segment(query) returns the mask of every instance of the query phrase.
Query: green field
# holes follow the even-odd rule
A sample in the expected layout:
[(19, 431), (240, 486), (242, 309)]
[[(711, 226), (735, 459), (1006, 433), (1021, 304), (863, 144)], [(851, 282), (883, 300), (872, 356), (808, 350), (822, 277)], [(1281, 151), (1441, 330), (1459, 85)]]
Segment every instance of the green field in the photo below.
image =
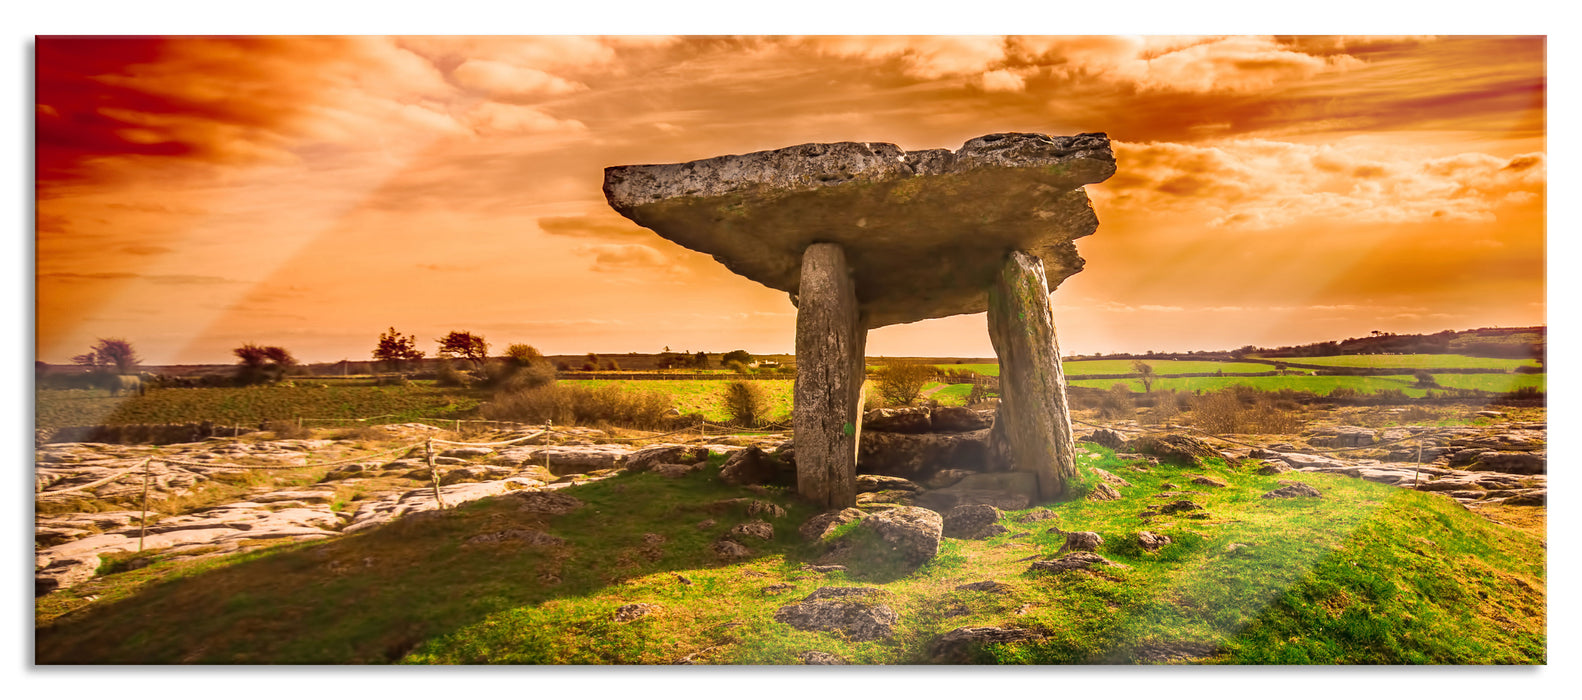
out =
[[(1288, 375), (1268, 377), (1229, 377), (1161, 378), (1153, 382), (1154, 390), (1213, 391), (1239, 384), (1268, 392), (1288, 389), (1326, 395), (1336, 388), (1349, 388), (1361, 393), (1373, 393), (1381, 390), (1398, 389), (1415, 398), (1424, 397), (1429, 389), (1417, 388), (1411, 376), (1321, 376)], [(1499, 393), (1509, 392), (1523, 386), (1532, 386), (1545, 390), (1547, 375), (1465, 374), (1434, 374), (1441, 388), (1474, 389)], [(1138, 379), (1116, 380), (1093, 380), (1073, 379), (1068, 381), (1068, 385), (1105, 389), (1122, 383), (1134, 392), (1143, 392), (1143, 383)]]
[(153, 389), (143, 396), (110, 397), (102, 390), (40, 390), (36, 392), (36, 428), (95, 425), (175, 423), (209, 421), (224, 425), (255, 425), (263, 421), (302, 418), (362, 418), (388, 416), (378, 422), (409, 422), (421, 418), (448, 419), (464, 417), (479, 404), (480, 394), (463, 389), (434, 387), (432, 382), (414, 382), (407, 387), (355, 385), (348, 382), (325, 382), (323, 388), (312, 384), (243, 387)]
[[(1220, 371), (1228, 373), (1252, 373), (1273, 371), (1273, 366), (1256, 363), (1203, 361), (1146, 360), (1156, 374), (1210, 373)], [(1083, 360), (1062, 362), (1062, 368), (1067, 376), (1129, 374), (1136, 373), (1132, 360)], [(998, 364), (963, 364), (959, 365), (936, 365), (942, 370), (968, 370), (989, 376), (999, 376)]]
[(1350, 355), (1315, 357), (1267, 358), (1271, 360), (1298, 364), (1343, 367), (1354, 367), (1395, 368), (1490, 369), (1513, 370), (1518, 367), (1538, 367), (1536, 360), (1479, 357), (1445, 354), (1404, 354), (1400, 355)]
[[(674, 407), (684, 414), (698, 413), (712, 421), (726, 421), (731, 417), (725, 412), (722, 400), (729, 381), (692, 379), (688, 380), (559, 380), (562, 386), (614, 386), (623, 391), (646, 391), (662, 393), (671, 397)], [(776, 422), (789, 418), (792, 405), (792, 379), (773, 379), (769, 380), (752, 380), (769, 391), (771, 403), (770, 420)]]

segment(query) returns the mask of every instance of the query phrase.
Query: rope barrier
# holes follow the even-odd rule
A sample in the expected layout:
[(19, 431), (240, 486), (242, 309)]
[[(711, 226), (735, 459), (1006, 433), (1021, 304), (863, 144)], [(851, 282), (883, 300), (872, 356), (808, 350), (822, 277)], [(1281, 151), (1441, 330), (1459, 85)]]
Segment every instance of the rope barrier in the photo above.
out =
[(67, 488), (52, 490), (45, 490), (41, 489), (35, 493), (47, 493), (51, 494), (72, 492), (79, 491), (95, 487), (115, 480), (146, 465), (153, 458), (146, 458), (142, 463), (136, 464), (108, 477), (86, 484)]
[(508, 446), (520, 443), (537, 437), (552, 431), (549, 429), (545, 429), (517, 438), (505, 441), (483, 443), (451, 441), (435, 438), (428, 440), (434, 444), (461, 446), (492, 447)]

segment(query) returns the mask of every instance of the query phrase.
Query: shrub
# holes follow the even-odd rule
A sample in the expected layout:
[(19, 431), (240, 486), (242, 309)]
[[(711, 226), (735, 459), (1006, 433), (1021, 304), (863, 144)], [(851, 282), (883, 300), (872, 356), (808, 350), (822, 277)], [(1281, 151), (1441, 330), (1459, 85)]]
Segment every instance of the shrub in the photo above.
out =
[(745, 364), (738, 360), (732, 360), (724, 364), (724, 366), (739, 375), (747, 375), (751, 373), (751, 369)]
[(771, 404), (768, 390), (757, 382), (746, 380), (736, 380), (728, 383), (724, 395), (724, 410), (734, 423), (747, 427), (753, 427), (768, 422), (768, 413)]
[(274, 420), (266, 422), (264, 429), (274, 433), (276, 439), (303, 439), (312, 437), (313, 433), (310, 429), (300, 426), (297, 421), (289, 420)]
[(1193, 398), (1192, 406), (1192, 423), (1202, 430), (1214, 434), (1250, 433), (1263, 434), (1285, 434), (1300, 431), (1303, 422), (1297, 413), (1281, 409), (1275, 405), (1277, 401), (1272, 395), (1255, 391), (1248, 392), (1232, 390), (1246, 387), (1233, 388), (1209, 393)]
[(1177, 418), (1180, 412), (1174, 391), (1166, 391), (1162, 390), (1157, 392), (1151, 392), (1149, 396), (1153, 402), (1153, 406), (1147, 417), (1148, 424), (1165, 425)]
[(437, 386), (446, 387), (464, 387), (468, 385), (469, 376), (447, 361), (440, 365), (435, 374), (435, 381)]
[(511, 362), (520, 366), (526, 366), (541, 362), (544, 358), (540, 351), (533, 346), (525, 344), (512, 344), (506, 348), (505, 357)]
[(646, 429), (662, 427), (671, 402), (665, 395), (655, 392), (638, 392), (624, 391), (612, 386), (586, 387), (570, 387), (548, 382), (539, 386), (499, 393), (493, 401), (483, 407), (481, 414), (485, 419), (531, 423), (542, 423), (549, 419), (560, 425), (615, 425)]
[(877, 370), (877, 391), (889, 405), (911, 405), (916, 401), (925, 386), (938, 375), (933, 367), (914, 360), (891, 360)]
[(1104, 393), (1097, 407), (1100, 418), (1115, 419), (1131, 418), (1135, 416), (1135, 408), (1129, 388), (1126, 384), (1117, 383), (1113, 385), (1110, 390)]

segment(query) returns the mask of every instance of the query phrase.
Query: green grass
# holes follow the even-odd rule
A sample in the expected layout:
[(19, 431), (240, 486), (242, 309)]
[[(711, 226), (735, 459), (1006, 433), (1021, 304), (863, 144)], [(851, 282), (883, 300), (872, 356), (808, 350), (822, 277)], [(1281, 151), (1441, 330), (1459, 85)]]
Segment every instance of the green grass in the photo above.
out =
[(1268, 358), (1272, 360), (1301, 364), (1343, 367), (1477, 369), (1500, 369), (1509, 371), (1519, 367), (1537, 367), (1536, 360), (1492, 358), (1448, 354), (1404, 354), (1400, 355), (1351, 355), (1316, 357)]
[[(718, 483), (714, 467), (678, 480), (631, 473), (565, 490), (588, 504), (568, 515), (544, 516), (519, 511), (512, 497), (475, 502), (433, 518), (411, 520), (346, 538), (194, 563), (161, 563), (38, 599), (37, 663), (491, 663), (662, 664), (690, 655), (700, 663), (789, 664), (809, 648), (831, 652), (859, 664), (920, 664), (930, 640), (960, 626), (1040, 627), (1050, 635), (1044, 641), (983, 649), (982, 658), (1003, 663), (1097, 663), (1129, 660), (1137, 648), (1159, 642), (1202, 642), (1217, 650), (1201, 661), (1224, 663), (1543, 663), (1545, 659), (1545, 553), (1541, 535), (1492, 524), (1446, 498), (1334, 475), (1292, 474), (1270, 477), (1216, 460), (1195, 471), (1166, 466), (1135, 472), (1100, 448), (1079, 461), (1102, 466), (1132, 482), (1118, 502), (1056, 504), (1057, 520), (1023, 524), (1006, 517), (1010, 532), (981, 541), (945, 540), (937, 558), (916, 571), (801, 572), (799, 566), (817, 553), (797, 540), (794, 528), (815, 511), (783, 494), (756, 495)], [(774, 611), (824, 585), (872, 585), (901, 618), (893, 638), (857, 643), (827, 633), (799, 631), (773, 620)], [(741, 496), (781, 502), (791, 511), (746, 562), (721, 563), (707, 553), (707, 544), (747, 516), (740, 508), (708, 505)], [(1063, 539), (1049, 527), (1100, 532), (1102, 555), (1131, 568), (1055, 574), (1029, 572), (1026, 557), (1052, 558)], [(1166, 482), (1204, 494), (1189, 497), (1206, 507), (1209, 518), (1165, 517), (1146, 523), (1137, 515)], [(471, 535), (508, 528), (542, 529), (568, 541), (562, 548), (463, 544)], [(1313, 484), (1323, 499), (1260, 499), (1284, 477)], [(619, 605), (637, 602), (659, 605), (656, 613), (625, 624), (610, 619)], [(1171, 536), (1175, 541), (1154, 555), (1140, 550), (1134, 536), (1143, 528)], [(1010, 585), (1009, 595), (956, 591), (958, 585), (992, 578)], [(1220, 490), (1187, 483), (1188, 473), (1207, 473), (1231, 484)], [(643, 533), (663, 535), (663, 545), (645, 550)]]
[[(1154, 390), (1213, 391), (1236, 385), (1246, 386), (1265, 391), (1288, 389), (1325, 395), (1338, 388), (1349, 388), (1361, 393), (1375, 393), (1382, 390), (1398, 389), (1415, 398), (1425, 397), (1429, 389), (1415, 387), (1415, 379), (1409, 376), (1316, 376), (1289, 375), (1268, 377), (1228, 377), (1160, 378), (1153, 381)], [(1456, 374), (1439, 374), (1434, 377), (1441, 388), (1462, 388), (1504, 393), (1523, 386), (1535, 386), (1541, 389), (1546, 387), (1546, 375)], [(1072, 379), (1068, 383), (1075, 386), (1106, 389), (1116, 384), (1125, 384), (1132, 392), (1143, 392), (1143, 383), (1138, 379), (1116, 380), (1094, 380)]]
[[(723, 400), (725, 390), (729, 382), (721, 380), (561, 380), (560, 384), (568, 386), (614, 386), (624, 391), (651, 391), (668, 395), (676, 408), (684, 414), (699, 413), (709, 420), (724, 421), (730, 418), (724, 408)], [(790, 415), (792, 402), (792, 380), (773, 379), (769, 380), (754, 380), (770, 392), (770, 420), (779, 420)]]
[(932, 394), (929, 398), (936, 400), (942, 405), (951, 406), (963, 406), (972, 389), (972, 384), (955, 384), (945, 386)]
[(269, 420), (305, 418), (361, 418), (388, 415), (382, 422), (400, 422), (424, 418), (445, 419), (465, 417), (478, 406), (481, 394), (463, 389), (436, 387), (427, 382), (415, 382), (408, 386), (373, 386), (325, 382), (322, 388), (307, 380), (292, 386), (261, 386), (237, 388), (174, 388), (149, 390), (144, 396), (110, 397), (102, 390), (40, 390), (35, 393), (38, 429), (78, 425), (210, 422), (221, 424), (255, 424)]
[[(1252, 373), (1273, 371), (1272, 366), (1256, 363), (1206, 361), (1143, 360), (1158, 374), (1212, 373), (1222, 371), (1226, 373)], [(1136, 372), (1132, 360), (1086, 360), (1061, 363), (1067, 376), (1090, 374), (1127, 374)]]

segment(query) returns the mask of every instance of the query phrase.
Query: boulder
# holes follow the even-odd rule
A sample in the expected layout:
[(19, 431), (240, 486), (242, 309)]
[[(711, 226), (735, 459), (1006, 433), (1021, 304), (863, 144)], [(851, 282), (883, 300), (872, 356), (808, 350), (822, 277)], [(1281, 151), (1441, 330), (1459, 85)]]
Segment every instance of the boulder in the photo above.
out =
[(627, 457), (625, 464), (626, 471), (637, 472), (647, 471), (661, 464), (694, 464), (707, 458), (706, 452), (700, 456), (698, 448), (681, 445), (660, 445), (641, 448)]
[(668, 478), (680, 478), (702, 470), (704, 465), (701, 462), (696, 464), (658, 464), (651, 467), (651, 473)]
[(1095, 532), (1085, 531), (1083, 532), (1065, 532), (1065, 541), (1057, 554), (1068, 552), (1096, 552), (1104, 543), (1102, 536)]
[(1140, 531), (1137, 536), (1140, 548), (1148, 552), (1155, 552), (1164, 546), (1173, 543), (1170, 537), (1149, 531)]
[(942, 516), (942, 536), (958, 539), (984, 539), (1007, 532), (1008, 528), (998, 523), (1001, 516), (999, 509), (989, 505), (978, 504), (957, 506)]
[(583, 506), (583, 502), (574, 497), (556, 492), (518, 492), (517, 497), (523, 501), (519, 509), (528, 512), (556, 515), (568, 513)]
[(1126, 446), (1127, 441), (1124, 435), (1117, 431), (1106, 428), (1098, 428), (1083, 440), (1113, 450), (1121, 450)]
[(660, 606), (653, 604), (637, 603), (623, 605), (616, 609), (612, 616), (613, 620), (618, 623), (623, 623), (647, 616), (659, 610)]
[(727, 533), (727, 537), (739, 542), (750, 540), (768, 541), (774, 538), (774, 530), (772, 525), (766, 521), (760, 520), (754, 520), (733, 526)]
[(1264, 494), (1260, 498), (1274, 498), (1321, 497), (1320, 492), (1315, 488), (1305, 483), (1297, 482), (1283, 482), (1288, 484)]
[(726, 483), (740, 486), (745, 485), (774, 483), (779, 477), (780, 466), (777, 461), (772, 459), (759, 447), (748, 447), (734, 453), (723, 465), (720, 472), (720, 479)]
[(1093, 489), (1086, 495), (1085, 500), (1098, 502), (1118, 500), (1123, 496), (1114, 488), (1106, 483), (1101, 482), (1094, 485)]
[(858, 527), (873, 533), (911, 564), (917, 565), (932, 559), (938, 550), (943, 528), (943, 518), (934, 511), (919, 507), (902, 506), (870, 514), (862, 520)]
[(1096, 467), (1089, 467), (1090, 471), (1106, 483), (1116, 486), (1125, 487), (1132, 487), (1131, 483), (1103, 469)]
[(1053, 573), (1081, 569), (1089, 569), (1101, 565), (1124, 569), (1130, 567), (1112, 561), (1091, 552), (1074, 552), (1058, 559), (1043, 561), (1036, 561), (1030, 564), (1029, 572), (1046, 572)]
[(863, 431), (916, 434), (934, 432), (928, 407), (903, 407), (901, 408), (882, 408), (867, 412), (863, 417)]
[(874, 600), (881, 591), (876, 588), (842, 587), (824, 587), (814, 591), (800, 602), (781, 607), (776, 611), (774, 619), (800, 630), (809, 631), (842, 632), (848, 640), (861, 642), (890, 637), (899, 617), (890, 607)]
[(713, 543), (710, 548), (712, 553), (718, 558), (726, 560), (733, 560), (740, 559), (752, 556), (752, 550), (736, 542), (728, 540), (720, 540)]
[(798, 532), (804, 541), (817, 542), (822, 540), (837, 527), (866, 517), (867, 513), (855, 508), (848, 508), (840, 510), (828, 512), (813, 516), (798, 528)]
[(1032, 499), (1027, 495), (1036, 492), (1036, 475), (1028, 472), (993, 472), (989, 473), (976, 473), (964, 478), (947, 488), (923, 492), (915, 501), (916, 505), (943, 513), (959, 505), (980, 504), (992, 505), (1003, 510), (1022, 510), (1032, 506)]
[(1546, 450), (1525, 452), (1510, 452), (1488, 451), (1478, 453), (1466, 468), (1470, 471), (1491, 471), (1504, 473), (1530, 475), (1546, 473)]
[(935, 472), (924, 484), (930, 489), (938, 489), (947, 488), (954, 485), (963, 479), (980, 472), (962, 469), (946, 469)]
[(1029, 629), (986, 627), (963, 627), (957, 628), (933, 640), (926, 649), (928, 662), (936, 664), (974, 664), (978, 654), (984, 645), (1022, 643), (1044, 639), (1047, 635), (1040, 631)]
[(1203, 506), (1189, 500), (1178, 500), (1160, 506), (1160, 512), (1163, 514), (1170, 514), (1203, 510)]
[(864, 425), (858, 449), (858, 472), (866, 474), (878, 474), (902, 477), (915, 481), (926, 481), (938, 471), (948, 469), (977, 469), (990, 462), (989, 429), (960, 433), (926, 433), (916, 434), (872, 432)]
[(1137, 452), (1152, 455), (1165, 462), (1169, 462), (1185, 467), (1198, 467), (1206, 459), (1220, 457), (1219, 453), (1200, 440), (1185, 435), (1175, 434), (1144, 435), (1131, 442), (1130, 447)]
[(950, 433), (971, 432), (992, 428), (994, 419), (994, 411), (981, 411), (959, 406), (939, 406), (933, 408), (931, 412), (932, 427), (934, 432)]
[(909, 480), (899, 477), (870, 474), (859, 474), (856, 478), (856, 488), (858, 493), (873, 492), (888, 490), (898, 490), (910, 492), (922, 492), (923, 487)]
[(1370, 429), (1354, 426), (1336, 426), (1338, 427), (1324, 429), (1308, 439), (1309, 444), (1318, 447), (1342, 448), (1355, 447), (1363, 447), (1375, 444), (1378, 440), (1376, 433)]

